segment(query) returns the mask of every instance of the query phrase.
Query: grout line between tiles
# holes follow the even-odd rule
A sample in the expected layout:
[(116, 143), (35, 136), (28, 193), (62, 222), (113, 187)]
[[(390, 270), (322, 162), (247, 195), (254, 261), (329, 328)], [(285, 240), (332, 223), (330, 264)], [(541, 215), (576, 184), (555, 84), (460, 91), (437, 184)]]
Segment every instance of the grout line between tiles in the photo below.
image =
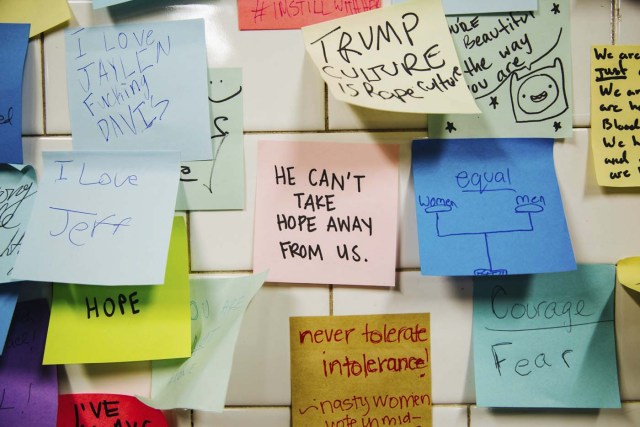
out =
[(614, 45), (618, 42), (617, 41), (620, 23), (620, 0), (612, 0), (611, 11), (611, 44)]
[(44, 135), (47, 135), (47, 123), (46, 116), (47, 118), (46, 107), (46, 101), (45, 78), (45, 66), (44, 43), (44, 35), (42, 32), (39, 36), (40, 40), (40, 51), (41, 67), (40, 72), (41, 76), (40, 82), (42, 90), (42, 109), (43, 113), (42, 122), (42, 127)]

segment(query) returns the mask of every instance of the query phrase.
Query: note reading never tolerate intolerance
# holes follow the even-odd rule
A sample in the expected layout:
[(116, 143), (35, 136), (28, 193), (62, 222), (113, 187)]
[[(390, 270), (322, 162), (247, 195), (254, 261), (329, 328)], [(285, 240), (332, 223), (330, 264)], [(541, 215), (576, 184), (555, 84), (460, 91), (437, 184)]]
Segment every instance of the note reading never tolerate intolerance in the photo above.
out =
[(539, 0), (539, 10), (534, 12), (494, 14), (490, 15), (448, 17), (448, 23), (462, 66), (464, 77), (481, 111), (482, 115), (429, 115), (428, 122), (430, 137), (443, 138), (498, 137), (538, 137), (555, 138), (570, 137), (572, 130), (572, 77), (570, 15), (570, 4), (568, 0)]
[(191, 322), (192, 356), (185, 360), (161, 360), (152, 362), (152, 390), (150, 399), (139, 397), (144, 403), (159, 409), (183, 408), (204, 411), (223, 412), (235, 346), (244, 314), (247, 307), (266, 279), (266, 272), (257, 275), (226, 278), (194, 278), (191, 282)]
[(72, 152), (43, 152), (43, 174), (27, 232), (12, 273), (12, 278), (73, 283), (107, 285), (158, 284), (163, 282), (179, 173), (179, 156), (177, 152), (130, 152), (72, 151)]
[(0, 52), (0, 100), (0, 163), (22, 163), (23, 159), (22, 148), (22, 94), (23, 74), (28, 43), (29, 24), (0, 24), (0, 38), (2, 45)]
[(411, 113), (479, 113), (478, 109), (465, 83), (439, 0), (412, 0), (404, 3), (303, 28), (305, 47), (332, 93), (339, 100), (356, 105), (375, 109)]
[(553, 163), (553, 139), (470, 139), (448, 140), (414, 140), (412, 150), (413, 172), (422, 274), (447, 276), (524, 274), (572, 270), (576, 267)]
[(378, 144), (260, 141), (258, 148), (256, 206), (253, 261), (255, 271), (269, 270), (269, 282), (394, 286), (397, 232), (398, 170), (398, 147), (394, 144)]
[(47, 326), (49, 319), (49, 308), (48, 303), (44, 298), (22, 302), (17, 304), (4, 352), (0, 358), (0, 426), (26, 426), (55, 427), (56, 421), (58, 391), (57, 372), (55, 366), (42, 366), (42, 356), (45, 343)]
[(33, 37), (43, 32), (69, 20), (71, 16), (67, 0), (2, 0), (0, 3), (0, 21), (7, 23), (30, 23), (29, 37)]
[(614, 329), (614, 312), (613, 305), (615, 278), (613, 265), (580, 265), (577, 271), (571, 272), (499, 278), (494, 277), (476, 278), (474, 282), (473, 347), (477, 402), (479, 406), (506, 407), (620, 408)]
[(242, 68), (209, 68), (209, 97), (212, 129), (211, 140), (213, 152), (213, 160), (181, 162), (181, 176), (176, 205), (176, 210), (217, 210), (244, 209), (245, 201), (243, 116), (242, 79)]
[(87, 394), (66, 394), (60, 395), (58, 400), (57, 427), (82, 427), (86, 426), (97, 427), (168, 427), (165, 416), (161, 411), (148, 407), (132, 396), (116, 394), (95, 393)]
[(420, 314), (403, 314), (309, 317), (290, 317), (292, 421), (294, 426), (371, 426), (398, 425), (420, 427), (431, 427), (432, 421), (430, 332), (430, 317), (428, 313)]
[(173, 222), (173, 228), (164, 284), (156, 286), (120, 286), (114, 287), (60, 284), (54, 284), (51, 319), (44, 356), (44, 364), (104, 363), (186, 357), (191, 354), (190, 341), (188, 262), (186, 227), (181, 217), (176, 217)]
[(69, 104), (74, 150), (179, 150), (183, 161), (212, 159), (207, 92), (207, 63), (203, 20), (178, 21), (67, 29), (65, 33)]
[(597, 181), (600, 186), (621, 187), (640, 186), (640, 46), (616, 45), (618, 46), (593, 46), (591, 60), (591, 142)]

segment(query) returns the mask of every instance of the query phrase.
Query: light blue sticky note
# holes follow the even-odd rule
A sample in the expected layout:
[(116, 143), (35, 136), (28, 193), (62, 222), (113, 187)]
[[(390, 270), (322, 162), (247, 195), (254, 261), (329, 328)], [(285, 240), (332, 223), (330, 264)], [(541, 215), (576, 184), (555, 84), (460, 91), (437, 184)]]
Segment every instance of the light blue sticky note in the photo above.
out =
[(454, 114), (428, 115), (429, 135), (436, 138), (512, 137), (536, 137), (557, 138), (570, 137), (572, 132), (572, 77), (570, 13), (570, 2), (566, 0), (540, 0), (538, 10), (533, 12), (493, 14), (489, 15), (448, 17), (447, 19), (466, 82), (483, 114), (477, 115), (458, 115)]
[(43, 152), (43, 170), (29, 226), (12, 273), (12, 278), (67, 283), (108, 285), (163, 284), (179, 176), (179, 153), (174, 151), (142, 152), (71, 151), (67, 152)]
[(23, 159), (22, 148), (22, 92), (23, 74), (29, 37), (30, 24), (12, 24), (2, 23), (0, 27), (0, 40), (2, 44), (0, 51), (0, 97), (0, 163), (22, 163)]
[(615, 269), (614, 265), (580, 265), (577, 271), (551, 274), (475, 278), (474, 284), (473, 343), (475, 380), (478, 406), (505, 407), (620, 408), (620, 403), (614, 329), (614, 301)]
[(74, 150), (180, 150), (182, 161), (211, 159), (209, 108), (207, 96), (207, 63), (203, 19), (193, 20), (131, 24), (65, 30), (68, 94)]
[(235, 346), (246, 308), (267, 277), (267, 272), (259, 274), (226, 278), (200, 277), (191, 279), (191, 312), (192, 356), (188, 359), (160, 360), (152, 361), (152, 385), (151, 398), (139, 398), (143, 403), (158, 409), (185, 408), (204, 411), (223, 412)]
[(552, 139), (464, 139), (448, 140), (426, 139), (412, 141), (413, 175), (418, 226), (421, 270), (423, 275), (493, 275), (522, 274), (574, 270), (576, 267), (554, 168)]
[[(446, 15), (480, 14), (487, 13), (509, 12), (522, 11), (529, 11), (536, 10), (538, 6), (538, 0), (442, 0), (442, 5)], [(406, 0), (392, 0), (392, 4), (401, 3)]]
[(244, 209), (245, 203), (244, 154), (243, 121), (242, 70), (238, 68), (209, 68), (209, 97), (212, 129), (211, 142), (214, 156), (213, 160), (186, 162), (181, 163), (181, 176), (176, 205), (176, 210), (221, 210)]
[(93, 0), (93, 9), (98, 9), (127, 2), (131, 0)]
[(0, 283), (14, 282), (10, 275), (12, 270), (27, 229), (37, 189), (35, 171), (31, 165), (20, 165), (0, 164)]
[(0, 355), (2, 355), (5, 343), (11, 323), (12, 318), (19, 294), (18, 288), (16, 284), (11, 285), (5, 285), (0, 287)]

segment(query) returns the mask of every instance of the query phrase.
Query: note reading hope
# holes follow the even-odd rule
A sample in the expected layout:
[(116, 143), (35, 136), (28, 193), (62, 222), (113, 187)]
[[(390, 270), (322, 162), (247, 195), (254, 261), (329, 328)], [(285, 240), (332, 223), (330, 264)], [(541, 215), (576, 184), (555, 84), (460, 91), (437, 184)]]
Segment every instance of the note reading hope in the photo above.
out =
[(398, 184), (398, 145), (384, 145), (345, 143), (324, 143), (261, 141), (258, 148), (258, 158), (254, 250), (254, 271), (269, 270), (269, 281), (283, 282), (394, 286), (395, 282)]

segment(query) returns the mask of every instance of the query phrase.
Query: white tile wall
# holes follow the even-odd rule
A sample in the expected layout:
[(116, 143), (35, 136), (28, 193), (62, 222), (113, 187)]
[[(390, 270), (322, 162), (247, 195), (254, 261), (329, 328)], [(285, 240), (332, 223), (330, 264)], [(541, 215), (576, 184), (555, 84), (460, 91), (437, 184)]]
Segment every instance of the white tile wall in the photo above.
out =
[[(205, 18), (209, 67), (243, 67), (244, 97), (247, 203), (246, 211), (189, 212), (191, 263), (192, 272), (219, 274), (251, 271), (255, 185), (256, 146), (260, 139), (401, 144), (397, 288), (390, 289), (267, 284), (250, 304), (239, 338), (228, 392), (227, 409), (221, 415), (178, 410), (168, 413), (172, 426), (288, 427), (290, 423), (288, 317), (294, 315), (389, 313), (431, 311), (432, 329), (434, 425), (458, 427), (601, 426), (623, 427), (640, 425), (640, 339), (637, 330), (640, 320), (640, 297), (618, 287), (616, 299), (616, 327), (623, 408), (619, 410), (587, 411), (497, 411), (471, 406), (475, 400), (472, 363), (470, 357), (472, 301), (470, 280), (420, 276), (412, 185), (410, 178), (410, 140), (426, 135), (425, 115), (384, 113), (342, 104), (327, 94), (319, 76), (304, 53), (300, 31), (238, 32), (235, 0), (179, 0), (133, 1), (128, 5), (93, 12), (89, 0), (70, 0), (74, 25), (93, 25), (139, 21)], [(589, 45), (610, 43), (614, 36), (618, 44), (640, 43), (640, 3), (634, 0), (572, 0), (574, 123), (573, 138), (555, 143), (555, 163), (576, 258), (581, 262), (616, 262), (619, 258), (640, 254), (640, 229), (637, 225), (640, 197), (638, 190), (607, 190), (596, 186), (589, 143)], [(51, 31), (30, 41), (25, 74), (23, 100), (24, 156), (39, 168), (41, 149), (63, 150), (71, 148), (62, 30)], [(107, 392), (149, 394), (149, 363), (137, 363), (60, 367), (61, 392)]]

